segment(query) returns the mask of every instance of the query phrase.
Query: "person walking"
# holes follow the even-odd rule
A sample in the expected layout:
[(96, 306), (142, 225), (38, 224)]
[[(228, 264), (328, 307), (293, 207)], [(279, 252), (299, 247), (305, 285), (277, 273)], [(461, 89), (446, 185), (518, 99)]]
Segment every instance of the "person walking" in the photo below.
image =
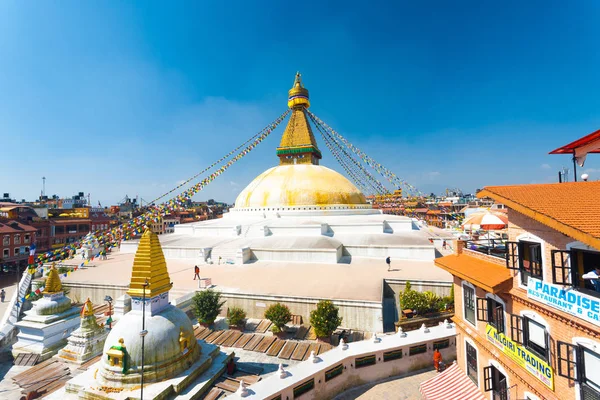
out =
[(443, 249), (445, 250), (447, 248), (447, 244), (446, 240), (444, 240), (442, 246)]
[(391, 259), (389, 256), (386, 258), (386, 262), (388, 266), (388, 272), (391, 271)]
[(0, 299), (2, 303), (6, 300), (5, 299), (6, 294), (4, 289), (1, 289), (0, 292)]
[(200, 279), (199, 273), (200, 271), (199, 267), (196, 265), (194, 268), (194, 274), (195, 272), (194, 279), (195, 281), (196, 279), (196, 278)]
[(439, 371), (440, 373), (440, 365), (442, 362), (442, 356), (438, 349), (436, 348), (434, 351), (433, 361), (434, 363), (434, 367), (438, 373)]

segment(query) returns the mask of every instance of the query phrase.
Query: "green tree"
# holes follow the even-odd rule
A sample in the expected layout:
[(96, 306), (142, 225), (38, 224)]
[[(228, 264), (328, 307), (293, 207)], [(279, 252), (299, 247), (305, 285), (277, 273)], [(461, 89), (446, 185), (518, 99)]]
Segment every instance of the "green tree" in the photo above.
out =
[(310, 313), (310, 322), (314, 329), (317, 337), (329, 337), (342, 322), (343, 318), (339, 316), (339, 310), (331, 301), (325, 300), (317, 302), (317, 308)]
[(268, 307), (265, 312), (264, 317), (272, 322), (273, 326), (272, 331), (276, 333), (281, 332), (285, 324), (291, 321), (292, 318), (290, 310), (287, 306), (280, 303), (276, 303)]
[(233, 307), (228, 310), (227, 315), (229, 321), (229, 325), (235, 326), (239, 326), (243, 323), (246, 318), (246, 312), (241, 308), (237, 307)]
[(225, 302), (226, 301), (221, 301), (221, 292), (215, 291), (209, 289), (196, 293), (192, 299), (192, 309), (199, 322), (206, 324), (213, 324), (220, 313)]

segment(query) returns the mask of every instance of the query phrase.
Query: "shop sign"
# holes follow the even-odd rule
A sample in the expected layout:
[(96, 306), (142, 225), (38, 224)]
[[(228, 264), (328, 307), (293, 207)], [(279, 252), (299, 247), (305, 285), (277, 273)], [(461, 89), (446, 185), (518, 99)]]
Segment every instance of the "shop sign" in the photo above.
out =
[(554, 390), (554, 386), (553, 371), (550, 365), (544, 360), (534, 354), (524, 347), (513, 341), (502, 333), (499, 333), (493, 326), (488, 324), (486, 327), (486, 336), (489, 341), (498, 348), (506, 355), (552, 390)]
[(535, 278), (528, 277), (528, 287), (527, 292), (528, 298), (535, 300), (544, 304), (582, 319), (600, 327), (600, 299), (596, 297), (580, 292), (571, 289), (567, 290), (561, 286), (545, 282)]

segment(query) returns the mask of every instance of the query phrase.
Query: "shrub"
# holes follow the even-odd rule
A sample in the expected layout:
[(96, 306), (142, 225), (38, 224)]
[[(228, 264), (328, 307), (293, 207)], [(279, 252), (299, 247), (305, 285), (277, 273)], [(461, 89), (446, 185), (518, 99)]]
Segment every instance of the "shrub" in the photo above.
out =
[[(286, 323), (290, 322), (292, 318), (289, 308), (285, 305), (277, 303), (268, 307), (265, 312), (264, 317), (269, 320), (273, 323), (274, 327), (281, 331), (283, 327)], [(275, 331), (273, 328), (272, 330), (274, 333)]]
[(225, 301), (221, 301), (221, 292), (213, 291), (209, 289), (196, 293), (192, 299), (192, 309), (199, 322), (206, 324), (212, 324), (218, 316)]
[(430, 305), (425, 294), (412, 290), (406, 291), (406, 290), (400, 294), (400, 302), (402, 309), (410, 309), (414, 311), (418, 314), (426, 313), (429, 309)]
[(317, 308), (310, 313), (310, 322), (314, 329), (317, 337), (329, 337), (342, 322), (342, 317), (338, 317), (339, 309), (333, 305), (332, 301), (322, 300), (317, 303)]
[(238, 326), (242, 325), (246, 317), (246, 312), (242, 309), (238, 307), (233, 307), (228, 310), (227, 315), (229, 321), (229, 325)]

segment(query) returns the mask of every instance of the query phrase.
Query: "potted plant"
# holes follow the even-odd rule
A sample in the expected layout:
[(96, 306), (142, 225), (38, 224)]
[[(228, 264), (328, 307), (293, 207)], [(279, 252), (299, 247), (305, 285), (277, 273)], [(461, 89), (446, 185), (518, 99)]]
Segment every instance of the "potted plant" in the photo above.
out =
[(230, 329), (238, 330), (242, 331), (245, 324), (246, 312), (242, 308), (238, 307), (233, 307), (227, 310), (227, 316)]
[(192, 309), (199, 322), (203, 326), (208, 327), (212, 325), (220, 313), (225, 301), (221, 301), (221, 292), (215, 291), (209, 289), (196, 293), (192, 299)]
[(264, 317), (272, 322), (273, 326), (272, 325), (271, 330), (275, 336), (282, 337), (286, 334), (283, 329), (286, 324), (291, 321), (292, 317), (289, 308), (285, 305), (279, 303), (275, 303), (267, 308), (265, 312)]
[(313, 327), (318, 340), (326, 342), (330, 342), (330, 336), (342, 322), (342, 317), (339, 316), (339, 310), (331, 301), (325, 300), (317, 302), (317, 308), (310, 313), (310, 322)]

